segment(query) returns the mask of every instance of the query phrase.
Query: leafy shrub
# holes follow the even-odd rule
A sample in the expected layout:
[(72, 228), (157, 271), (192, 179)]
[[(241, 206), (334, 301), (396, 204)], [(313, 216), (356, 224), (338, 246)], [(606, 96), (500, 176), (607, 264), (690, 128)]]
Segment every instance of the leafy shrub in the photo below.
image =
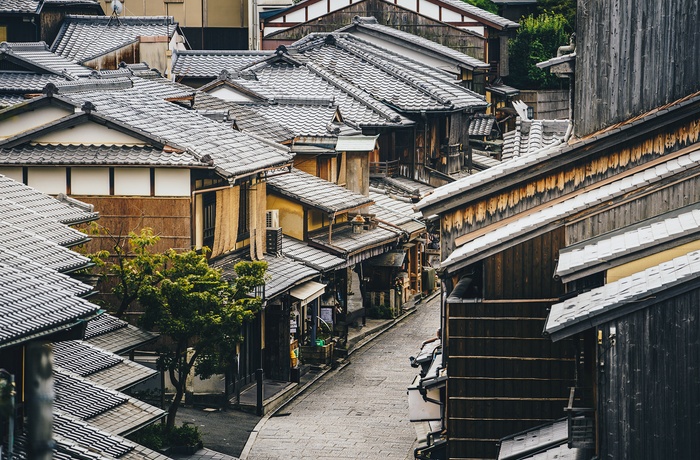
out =
[(498, 14), (498, 8), (492, 1), (488, 0), (463, 0), (467, 3), (471, 4), (489, 12), (496, 14)]
[(168, 434), (168, 441), (171, 446), (194, 446), (202, 441), (201, 434), (197, 426), (187, 423), (186, 423), (179, 427), (174, 427)]
[(157, 451), (163, 448), (165, 441), (164, 430), (165, 426), (159, 423), (156, 423), (145, 427), (128, 437), (129, 439), (150, 449)]
[(167, 446), (195, 446), (201, 442), (201, 433), (197, 426), (187, 423), (179, 427), (174, 427), (167, 433), (167, 426), (163, 424), (157, 423), (148, 426), (129, 436), (129, 439), (144, 446), (157, 451)]
[(371, 318), (378, 319), (392, 319), (393, 317), (392, 312), (389, 306), (384, 304), (377, 306), (370, 306), (367, 310), (367, 316)]

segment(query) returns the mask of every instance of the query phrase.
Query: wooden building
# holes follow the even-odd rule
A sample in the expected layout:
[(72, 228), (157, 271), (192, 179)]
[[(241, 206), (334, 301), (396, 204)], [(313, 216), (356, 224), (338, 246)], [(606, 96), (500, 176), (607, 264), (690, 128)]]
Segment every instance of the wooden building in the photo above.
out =
[[(553, 277), (560, 250), (577, 242), (700, 201), (696, 191), (697, 143), (700, 132), (700, 95), (696, 93), (667, 106), (564, 146), (554, 147), (516, 159), (440, 188), (417, 205), (425, 215), (438, 214), (441, 222), (442, 278), (448, 297), (444, 307), (443, 346), (448, 375), (446, 409), (449, 458), (495, 458), (497, 439), (559, 417), (569, 398), (568, 387), (575, 386), (576, 346), (571, 339), (550, 343), (540, 334), (550, 307), (566, 293), (565, 286)], [(601, 281), (594, 277), (578, 283), (575, 289), (589, 289)]]

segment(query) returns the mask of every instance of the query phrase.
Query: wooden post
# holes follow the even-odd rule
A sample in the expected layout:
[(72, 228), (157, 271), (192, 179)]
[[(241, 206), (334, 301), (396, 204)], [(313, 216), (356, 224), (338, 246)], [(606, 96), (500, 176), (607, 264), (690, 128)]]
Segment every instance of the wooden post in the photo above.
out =
[(54, 445), (52, 435), (54, 389), (53, 385), (52, 364), (53, 358), (51, 345), (47, 343), (32, 342), (27, 346), (26, 365), (26, 381), (25, 386), (27, 393), (26, 403), (27, 407), (28, 429), (28, 458), (35, 460), (51, 460), (53, 456), (53, 449)]

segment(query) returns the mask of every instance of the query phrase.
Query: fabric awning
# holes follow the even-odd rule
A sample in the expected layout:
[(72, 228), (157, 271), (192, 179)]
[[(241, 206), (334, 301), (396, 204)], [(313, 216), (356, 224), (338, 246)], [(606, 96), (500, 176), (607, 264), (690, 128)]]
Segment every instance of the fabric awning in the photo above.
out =
[(326, 285), (324, 284), (313, 281), (307, 281), (305, 283), (295, 287), (290, 290), (290, 295), (295, 298), (301, 301), (301, 305), (305, 305), (319, 297), (324, 293)]

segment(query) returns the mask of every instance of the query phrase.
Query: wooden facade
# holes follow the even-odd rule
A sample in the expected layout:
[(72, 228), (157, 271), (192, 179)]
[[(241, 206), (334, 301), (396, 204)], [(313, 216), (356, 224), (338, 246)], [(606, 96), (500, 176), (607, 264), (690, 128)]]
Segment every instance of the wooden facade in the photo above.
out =
[(700, 37), (697, 33), (700, 6), (697, 0), (679, 0), (671, 2), (662, 2), (655, 0), (622, 0), (615, 2), (604, 0), (585, 1), (585, 8), (580, 3), (577, 14), (574, 125), (575, 135), (582, 136), (673, 101), (700, 89), (700, 67), (697, 62), (697, 51), (700, 47)]

